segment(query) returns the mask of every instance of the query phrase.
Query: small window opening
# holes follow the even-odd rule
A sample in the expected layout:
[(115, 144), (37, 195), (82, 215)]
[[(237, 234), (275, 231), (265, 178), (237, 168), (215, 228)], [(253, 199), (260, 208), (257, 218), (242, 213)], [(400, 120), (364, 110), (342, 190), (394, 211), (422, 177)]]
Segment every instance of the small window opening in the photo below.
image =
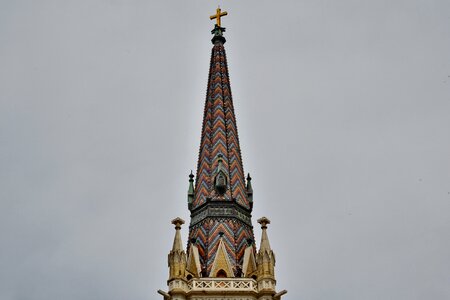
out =
[(216, 277), (221, 278), (225, 278), (227, 277), (227, 273), (222, 269), (218, 271)]

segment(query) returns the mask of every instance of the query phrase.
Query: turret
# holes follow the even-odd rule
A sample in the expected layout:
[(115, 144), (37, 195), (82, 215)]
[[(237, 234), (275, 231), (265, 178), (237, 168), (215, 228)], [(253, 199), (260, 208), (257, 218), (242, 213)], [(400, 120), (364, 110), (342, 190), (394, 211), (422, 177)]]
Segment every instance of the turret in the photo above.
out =
[(262, 230), (260, 247), (256, 257), (257, 265), (257, 274), (258, 287), (263, 297), (259, 298), (260, 300), (273, 299), (272, 297), (275, 295), (275, 285), (276, 283), (274, 270), (275, 264), (275, 256), (270, 246), (270, 245), (267, 233), (267, 225), (270, 224), (270, 220), (264, 216), (256, 221), (261, 225)]
[(169, 276), (169, 281), (176, 279), (181, 279), (185, 277), (186, 263), (186, 254), (183, 248), (182, 244), (180, 231), (181, 229), (181, 225), (185, 223), (181, 218), (177, 218), (171, 221), (175, 226), (175, 235), (172, 248), (168, 256)]
[(264, 279), (266, 278), (275, 279), (274, 269), (275, 265), (275, 256), (271, 248), (267, 233), (267, 225), (270, 224), (270, 220), (265, 217), (260, 218), (256, 221), (261, 225), (262, 232), (261, 237), (261, 241), (259, 250), (257, 254), (258, 275), (258, 279)]

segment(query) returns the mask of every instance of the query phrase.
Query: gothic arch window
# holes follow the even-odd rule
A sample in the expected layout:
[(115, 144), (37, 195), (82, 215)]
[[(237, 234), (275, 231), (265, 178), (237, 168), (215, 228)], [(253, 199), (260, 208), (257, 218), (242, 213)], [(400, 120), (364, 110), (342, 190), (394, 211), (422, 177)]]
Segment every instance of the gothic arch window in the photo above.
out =
[(227, 277), (227, 273), (222, 269), (220, 269), (217, 273), (216, 277), (219, 278), (225, 278)]

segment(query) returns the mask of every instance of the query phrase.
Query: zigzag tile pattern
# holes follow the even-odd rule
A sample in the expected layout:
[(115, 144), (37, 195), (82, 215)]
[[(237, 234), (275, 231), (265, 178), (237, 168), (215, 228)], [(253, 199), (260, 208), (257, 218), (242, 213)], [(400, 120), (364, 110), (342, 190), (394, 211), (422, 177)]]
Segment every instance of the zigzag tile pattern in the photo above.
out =
[(229, 256), (231, 262), (237, 272), (237, 267), (241, 267), (245, 249), (247, 246), (247, 239), (254, 239), (252, 228), (247, 225), (235, 220), (229, 219), (215, 219), (211, 218), (193, 228), (191, 227), (189, 240), (195, 239), (199, 250), (200, 262), (203, 269), (209, 274), (213, 264), (216, 255), (220, 240), (223, 239), (225, 247)]
[[(245, 191), (245, 181), (235, 116), (231, 92), (225, 50), (223, 44), (217, 42), (213, 47), (211, 57), (207, 91), (205, 104), (196, 180), (195, 196), (192, 205), (192, 210), (205, 203), (207, 198), (214, 200), (229, 200), (236, 199), (237, 203), (249, 210), (250, 205), (247, 199)], [(227, 170), (228, 184), (228, 188), (224, 195), (218, 195), (215, 190), (213, 184), (216, 169), (217, 170), (219, 154), (223, 156), (223, 167)]]
[[(222, 42), (217, 42), (212, 48), (208, 81), (204, 111), (194, 196), (190, 210), (195, 216), (196, 208), (217, 201), (229, 201), (238, 206), (245, 208), (249, 218), (252, 208), (247, 198), (244, 173), (231, 91), (225, 50)], [(235, 270), (235, 275), (240, 277), (239, 270), (242, 266), (243, 258), (248, 239), (255, 240), (251, 224), (243, 222), (235, 217), (223, 217), (207, 215), (203, 220), (190, 227), (188, 249), (192, 240), (196, 240), (199, 252), (203, 276), (208, 276), (213, 264), (220, 241), (222, 239), (231, 262)], [(222, 158), (222, 165), (221, 170), (226, 170), (227, 184), (227, 189), (222, 195), (218, 194), (214, 187), (214, 178), (217, 174), (220, 154)]]

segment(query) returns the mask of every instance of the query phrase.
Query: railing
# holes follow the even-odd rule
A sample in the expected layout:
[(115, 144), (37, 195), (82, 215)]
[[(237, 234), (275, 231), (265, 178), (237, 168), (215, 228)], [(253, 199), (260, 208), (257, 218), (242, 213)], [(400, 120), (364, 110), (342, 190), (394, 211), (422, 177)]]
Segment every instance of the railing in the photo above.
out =
[(188, 289), (191, 291), (198, 291), (202, 290), (209, 291), (221, 290), (234, 291), (246, 291), (257, 292), (257, 284), (255, 280), (248, 278), (202, 278), (200, 279), (193, 279), (188, 282)]

